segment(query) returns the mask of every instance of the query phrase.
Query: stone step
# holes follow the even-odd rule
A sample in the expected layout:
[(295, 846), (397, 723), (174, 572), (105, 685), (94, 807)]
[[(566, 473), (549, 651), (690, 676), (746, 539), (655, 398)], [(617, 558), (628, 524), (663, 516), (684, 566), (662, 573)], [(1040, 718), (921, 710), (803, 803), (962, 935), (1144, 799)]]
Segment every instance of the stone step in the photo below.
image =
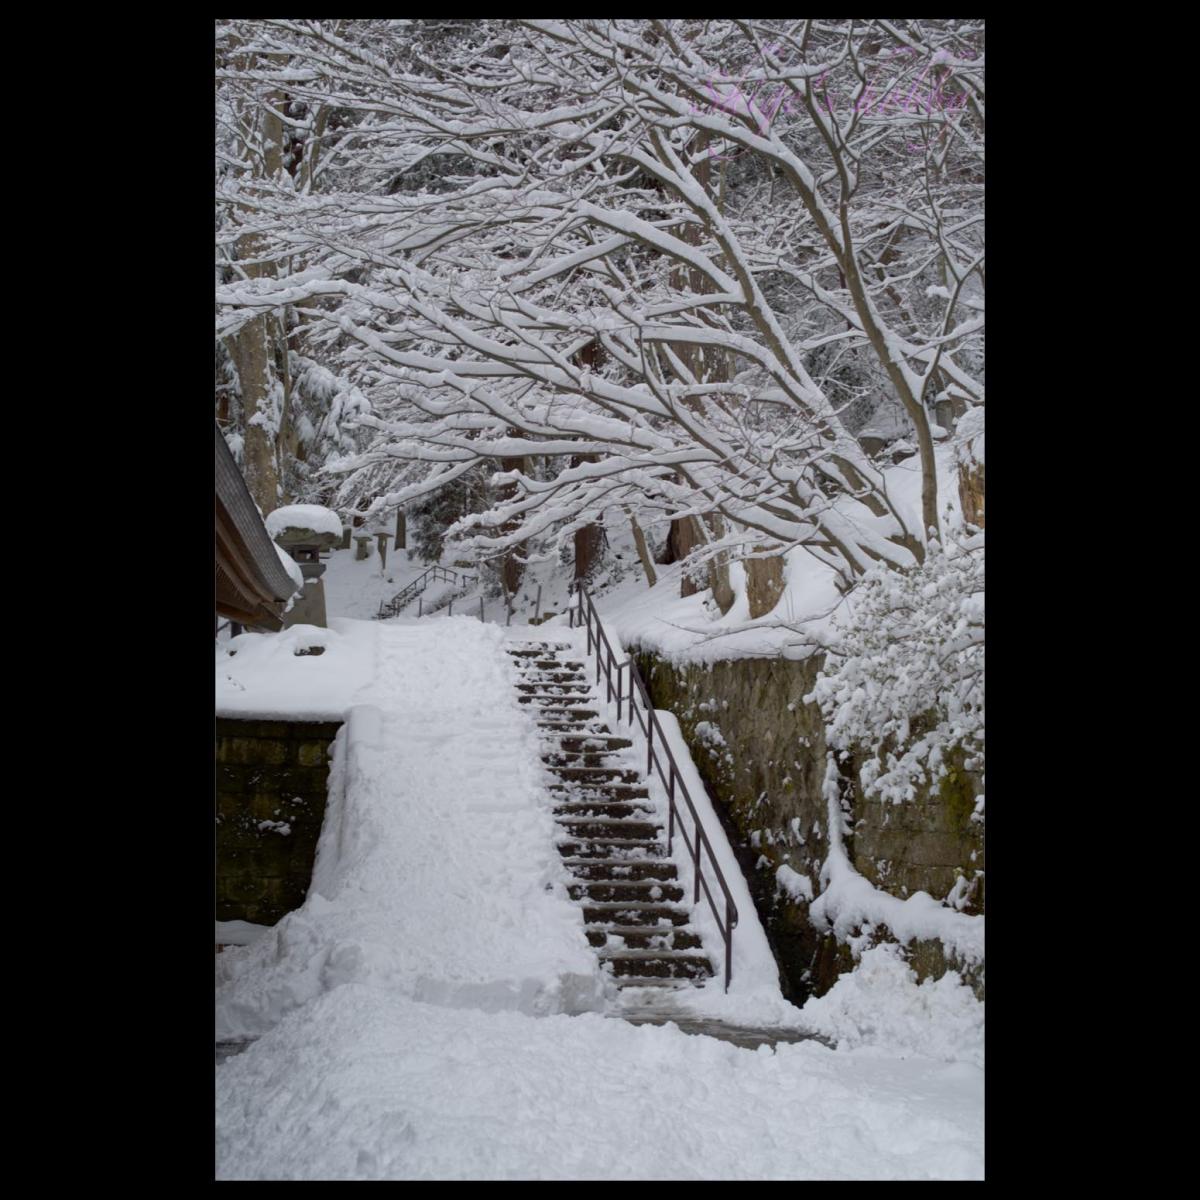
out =
[(621, 768), (624, 764), (624, 759), (614, 756), (614, 752), (602, 751), (591, 751), (561, 752), (548, 751), (543, 753), (541, 761), (546, 765), (551, 767), (582, 768)]
[(588, 701), (591, 697), (591, 689), (585, 685), (558, 684), (537, 681), (525, 683), (518, 683), (514, 685), (520, 693), (533, 699), (564, 699), (570, 701)]
[(648, 802), (642, 806), (628, 802), (595, 799), (591, 800), (573, 801), (555, 806), (553, 812), (555, 816), (566, 817), (653, 818), (657, 817), (657, 809)]
[(585, 926), (616, 925), (627, 927), (637, 927), (667, 931), (671, 928), (687, 926), (690, 921), (690, 913), (688, 909), (668, 904), (640, 902), (604, 902), (588, 901), (583, 908)]
[(604, 785), (608, 783), (624, 783), (632, 786), (640, 783), (642, 777), (637, 771), (618, 766), (596, 767), (578, 767), (554, 765), (546, 768), (558, 779), (564, 782), (572, 782), (582, 786)]
[[(547, 705), (536, 704), (532, 706), (537, 714), (537, 721), (540, 726), (547, 721), (558, 723), (569, 721), (597, 720), (599, 715), (596, 710), (578, 706), (572, 706), (552, 707)], [(528, 698), (517, 698), (523, 703)]]
[(615, 783), (593, 787), (574, 784), (555, 783), (550, 785), (548, 789), (556, 802), (565, 803), (590, 801), (611, 802), (630, 802), (635, 800), (648, 798), (649, 793), (646, 787)]
[(578, 900), (582, 899), (611, 902), (628, 901), (654, 902), (663, 901), (682, 901), (685, 891), (675, 883), (657, 883), (652, 880), (621, 882), (589, 881), (567, 885), (570, 898)]
[(670, 860), (615, 860), (611, 859), (577, 860), (569, 859), (566, 863), (569, 871), (576, 879), (585, 880), (621, 882), (628, 881), (656, 880), (662, 882), (677, 879), (678, 867)]
[(661, 978), (683, 978), (698, 979), (711, 977), (713, 973), (711, 964), (706, 956), (683, 951), (637, 950), (616, 951), (604, 949), (598, 953), (602, 963), (610, 965), (613, 973), (616, 977)]
[(584, 688), (589, 687), (589, 680), (582, 672), (566, 671), (517, 671), (522, 683), (531, 685), (542, 684), (549, 686), (573, 686)]
[(665, 991), (681, 991), (702, 986), (709, 977), (693, 978), (651, 977), (641, 976), (614, 977), (614, 981), (621, 990), (640, 988), (653, 988)]
[(622, 943), (626, 949), (668, 949), (681, 950), (702, 948), (702, 942), (698, 934), (686, 928), (672, 927), (657, 928), (650, 926), (597, 925), (585, 927), (585, 932), (590, 944), (599, 947), (619, 948), (614, 942)]
[(665, 857), (665, 847), (657, 841), (608, 840), (574, 840), (557, 843), (556, 847), (563, 858), (584, 858), (613, 859), (624, 858), (631, 861), (643, 861), (648, 858)]
[(569, 643), (528, 643), (516, 648), (510, 648), (507, 652), (512, 656), (518, 658), (537, 657), (550, 658), (558, 651), (568, 651), (572, 648)]
[(663, 828), (656, 820), (631, 818), (590, 817), (569, 815), (554, 818), (567, 839), (584, 841), (603, 841), (616, 838), (627, 841), (649, 841), (657, 839)]
[(539, 715), (534, 720), (543, 738), (564, 736), (571, 737), (601, 737), (610, 736), (611, 732), (603, 721), (597, 719), (588, 721), (570, 716), (556, 717)]
[(577, 753), (613, 752), (631, 747), (633, 743), (630, 739), (608, 735), (596, 735), (584, 736), (565, 734), (558, 737), (549, 737), (543, 739), (546, 746), (554, 752)]

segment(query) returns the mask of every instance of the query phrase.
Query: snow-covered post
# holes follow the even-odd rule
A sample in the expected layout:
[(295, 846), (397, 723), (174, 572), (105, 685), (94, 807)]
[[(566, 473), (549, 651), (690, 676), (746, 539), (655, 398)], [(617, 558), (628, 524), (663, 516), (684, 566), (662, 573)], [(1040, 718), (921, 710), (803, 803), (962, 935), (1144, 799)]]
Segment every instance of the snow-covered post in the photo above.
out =
[(388, 534), (385, 530), (376, 533), (377, 546), (378, 552), (381, 562), (381, 572), (385, 570), (386, 564)]

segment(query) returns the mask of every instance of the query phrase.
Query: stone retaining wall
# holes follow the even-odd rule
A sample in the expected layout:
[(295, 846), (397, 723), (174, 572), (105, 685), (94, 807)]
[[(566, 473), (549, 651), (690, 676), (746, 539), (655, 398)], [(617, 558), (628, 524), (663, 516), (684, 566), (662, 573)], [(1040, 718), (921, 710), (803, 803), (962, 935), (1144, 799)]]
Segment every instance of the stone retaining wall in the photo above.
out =
[(325, 813), (330, 747), (341, 722), (293, 722), (247, 719), (217, 718), (216, 727), (216, 919), (271, 925), (304, 902), (310, 884), (317, 843)]
[[(812, 994), (823, 994), (853, 962), (848, 947), (818, 933), (808, 919), (808, 902), (779, 890), (775, 874), (784, 863), (810, 881), (813, 897), (820, 893), (819, 870), (828, 853), (827, 806), (822, 791), (826, 755), (825, 730), (819, 709), (802, 698), (812, 690), (822, 659), (817, 655), (803, 661), (761, 658), (677, 665), (640, 651), (634, 654), (655, 706), (674, 713), (736, 852), (778, 962), (785, 994), (798, 1004)], [(981, 827), (970, 820), (979, 781), (960, 768), (936, 791), (903, 805), (863, 801), (855, 784), (858, 763), (848, 763), (842, 768), (853, 811), (853, 834), (844, 840), (853, 865), (879, 889), (902, 898), (920, 890), (943, 900), (961, 875), (978, 879), (966, 912), (982, 912), (984, 853)], [(982, 993), (982, 982), (960, 965), (947, 962), (937, 943), (910, 945), (910, 961), (919, 978), (938, 977), (952, 964)]]

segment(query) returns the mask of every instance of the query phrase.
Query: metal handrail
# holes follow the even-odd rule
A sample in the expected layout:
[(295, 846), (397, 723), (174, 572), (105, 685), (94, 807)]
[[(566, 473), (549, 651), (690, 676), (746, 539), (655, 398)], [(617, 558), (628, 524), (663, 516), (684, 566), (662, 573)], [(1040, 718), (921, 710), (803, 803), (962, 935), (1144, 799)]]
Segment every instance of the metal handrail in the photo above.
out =
[[(568, 605), (569, 626), (584, 625), (588, 634), (587, 653), (596, 650), (596, 684), (604, 673), (607, 699), (611, 702), (614, 697), (614, 672), (618, 722), (622, 714), (622, 672), (629, 670), (628, 696), (629, 724), (633, 724), (635, 716), (647, 743), (647, 775), (656, 768), (668, 795), (669, 813), (667, 853), (671, 853), (676, 824), (692, 859), (694, 880), (694, 903), (698, 903), (702, 887), (725, 945), (725, 990), (728, 991), (732, 970), (732, 934), (738, 919), (736, 906), (652, 704), (640, 672), (631, 656), (618, 664), (591, 597), (582, 585), (572, 585), (579, 596), (578, 608)], [(702, 848), (706, 853), (725, 902), (724, 921), (703, 873)], [(690, 841), (676, 804), (676, 783), (694, 823), (694, 836)], [(640, 692), (643, 710), (639, 712), (634, 700)], [(667, 769), (663, 765), (659, 753), (666, 755)]]
[(427, 588), (430, 582), (449, 582), (459, 586), (464, 585), (469, 581), (473, 582), (475, 577), (464, 574), (460, 575), (452, 569), (433, 564), (389, 601), (381, 603), (375, 619), (385, 619), (390, 616), (395, 616), (413, 599)]

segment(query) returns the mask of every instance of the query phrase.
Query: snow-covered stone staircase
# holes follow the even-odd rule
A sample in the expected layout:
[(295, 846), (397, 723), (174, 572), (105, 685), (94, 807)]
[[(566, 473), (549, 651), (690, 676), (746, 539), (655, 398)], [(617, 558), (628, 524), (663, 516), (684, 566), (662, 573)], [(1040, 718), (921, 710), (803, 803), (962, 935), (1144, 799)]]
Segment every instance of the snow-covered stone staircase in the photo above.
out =
[(691, 909), (679, 884), (677, 865), (667, 857), (662, 815), (649, 796), (642, 759), (629, 753), (632, 741), (614, 734), (600, 716), (598, 703), (583, 662), (570, 645), (527, 642), (508, 651), (517, 667), (519, 700), (537, 708), (536, 721), (543, 739), (543, 761), (553, 776), (554, 814), (562, 834), (557, 846), (574, 881), (568, 893), (582, 905), (587, 937), (620, 987), (678, 987), (705, 983), (714, 972), (697, 933), (691, 927)]

